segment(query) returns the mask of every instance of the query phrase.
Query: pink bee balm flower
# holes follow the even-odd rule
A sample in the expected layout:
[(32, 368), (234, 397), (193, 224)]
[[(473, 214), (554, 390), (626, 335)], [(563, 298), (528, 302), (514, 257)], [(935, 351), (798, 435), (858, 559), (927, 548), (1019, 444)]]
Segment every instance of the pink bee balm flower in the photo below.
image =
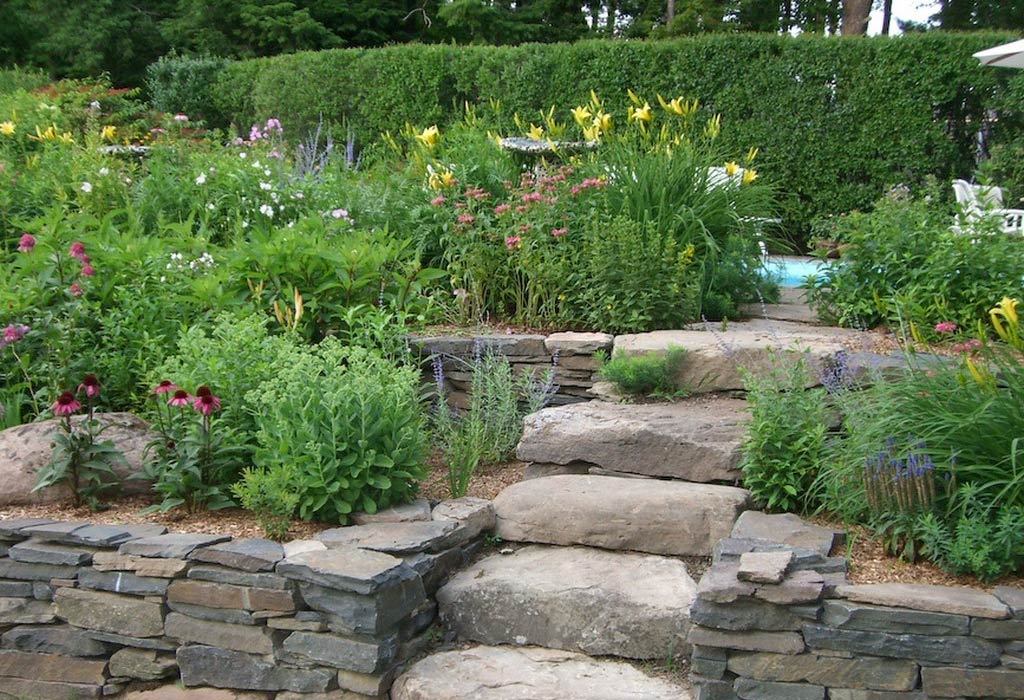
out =
[(30, 233), (24, 233), (19, 240), (18, 251), (24, 253), (30, 253), (34, 249), (36, 242), (35, 238)]
[(511, 210), (511, 205), (507, 204), (501, 204), (494, 207), (494, 212), (497, 216), (507, 212)]
[(557, 228), (553, 229), (551, 233), (553, 237), (558, 237), (563, 236), (567, 234), (567, 228)]
[(168, 380), (162, 380), (153, 390), (154, 395), (160, 395), (176, 391), (178, 387), (172, 382)]
[(56, 416), (70, 416), (81, 408), (81, 404), (76, 399), (73, 393), (65, 390), (51, 406), (51, 409)]
[(957, 324), (953, 322), (941, 322), (935, 325), (935, 331), (939, 333), (950, 333), (955, 332), (957, 328)]
[(100, 394), (99, 383), (94, 374), (86, 374), (83, 379), (82, 383), (78, 387), (77, 391), (82, 394), (83, 390), (88, 398), (93, 398)]
[(90, 277), (94, 276), (94, 269), (90, 266), (92, 265), (84, 264), (81, 270), (81, 275), (84, 277)]
[(77, 260), (82, 261), (82, 258), (85, 257), (85, 251), (84, 244), (80, 242), (75, 242), (71, 244), (69, 251), (69, 256)]
[(521, 246), (520, 238), (517, 234), (516, 236), (510, 236), (505, 238), (505, 244), (507, 248), (511, 251)]
[(211, 391), (208, 387), (202, 386), (197, 389), (193, 404), (193, 408), (204, 416), (209, 416), (215, 411), (220, 409), (220, 401)]
[(0, 350), (7, 345), (12, 344), (18, 341), (28, 333), (29, 327), (22, 324), (10, 324), (3, 330), (2, 337), (0, 340)]
[(171, 399), (167, 402), (169, 406), (178, 407), (184, 407), (189, 405), (192, 399), (192, 398), (186, 391), (179, 389), (174, 391)]
[(68, 290), (71, 295), (75, 297), (80, 297), (83, 292), (82, 288), (76, 283), (72, 283)]
[(469, 214), (462, 214), (457, 218), (457, 222), (461, 224), (471, 224), (475, 219), (473, 215)]
[(439, 195), (431, 200), (430, 204), (435, 207), (439, 207), (446, 201), (443, 195)]

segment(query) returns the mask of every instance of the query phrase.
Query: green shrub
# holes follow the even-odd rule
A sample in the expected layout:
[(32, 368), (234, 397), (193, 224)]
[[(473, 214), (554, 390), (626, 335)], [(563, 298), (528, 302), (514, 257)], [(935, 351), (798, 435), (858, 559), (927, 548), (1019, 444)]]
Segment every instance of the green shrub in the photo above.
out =
[(254, 513), (261, 528), (269, 539), (281, 541), (286, 539), (291, 520), (299, 502), (299, 494), (293, 490), (298, 479), (294, 465), (278, 464), (272, 469), (260, 469), (249, 467), (243, 470), (241, 480), (232, 486), (232, 492), (242, 507)]
[(217, 110), (210, 89), (216, 82), (221, 73), (233, 62), (229, 59), (209, 56), (192, 57), (167, 54), (146, 68), (146, 86), (152, 106), (160, 111), (168, 113), (184, 113), (192, 120), (202, 120), (209, 126), (222, 127), (227, 125), (230, 115), (225, 115)]
[(20, 90), (31, 90), (48, 84), (52, 81), (44, 72), (33, 68), (21, 68), (16, 67), (0, 69), (0, 94), (8, 94)]
[[(975, 133), (1011, 75), (980, 66), (971, 53), (1015, 38), (1002, 33), (950, 34), (930, 32), (847, 41), (832, 37), (706, 34), (679, 40), (634, 42), (602, 41), (504, 47), (406, 45), (370, 50), (343, 49), (241, 61), (229, 67), (211, 89), (221, 110), (242, 126), (274, 114), (293, 114), (303, 130), (315, 125), (320, 115), (330, 124), (350, 120), (360, 143), (371, 143), (382, 131), (398, 132), (406, 122), (445, 125), (459, 120), (464, 104), (500, 100), (511, 114), (531, 115), (554, 104), (563, 109), (585, 102), (592, 88), (602, 96), (623, 94), (629, 87), (641, 95), (696, 98), (724, 117), (723, 148), (744, 151), (752, 144), (761, 148), (762, 170), (777, 188), (784, 227), (800, 241), (814, 217), (868, 206), (888, 187), (899, 182), (920, 185), (929, 174), (945, 182), (973, 171)], [(1019, 133), (1013, 125), (995, 133), (1000, 144)], [(625, 123), (625, 104), (611, 108), (616, 123)], [(506, 135), (512, 126), (509, 120), (498, 127)]]
[(688, 394), (687, 388), (680, 386), (677, 378), (686, 358), (686, 350), (676, 346), (669, 346), (664, 354), (651, 352), (640, 355), (628, 355), (622, 351), (616, 352), (610, 360), (603, 354), (598, 356), (600, 365), (598, 376), (602, 379), (613, 383), (619, 391), (631, 395), (647, 395), (663, 398), (676, 398)]
[(298, 496), (297, 512), (301, 518), (344, 523), (352, 511), (372, 512), (410, 499), (416, 490), (416, 480), (423, 477), (426, 446), (423, 409), (419, 399), (419, 372), (414, 368), (398, 367), (366, 349), (345, 346), (330, 337), (316, 347), (294, 346), (283, 349), (274, 356), (275, 373), (250, 391), (247, 401), (255, 417), (258, 444), (253, 464), (272, 473), (284, 467), (293, 467), (296, 473), (291, 487)]
[(824, 389), (806, 389), (812, 369), (806, 357), (792, 350), (773, 354), (770, 372), (763, 377), (742, 369), (751, 417), (742, 446), (741, 467), (744, 487), (749, 490), (760, 507), (777, 512), (802, 512), (814, 506), (811, 487), (825, 456), (827, 408)]
[(846, 245), (840, 258), (824, 264), (810, 289), (810, 299), (821, 315), (845, 326), (872, 327), (884, 322), (896, 328), (901, 321), (909, 321), (925, 332), (942, 322), (956, 322), (960, 328), (971, 328), (984, 318), (993, 299), (1024, 294), (1024, 264), (1019, 257), (1020, 241), (982, 227), (973, 235), (952, 232), (953, 213), (945, 207), (922, 199), (911, 199), (896, 191), (879, 201), (872, 214), (849, 214), (836, 222), (835, 237)]

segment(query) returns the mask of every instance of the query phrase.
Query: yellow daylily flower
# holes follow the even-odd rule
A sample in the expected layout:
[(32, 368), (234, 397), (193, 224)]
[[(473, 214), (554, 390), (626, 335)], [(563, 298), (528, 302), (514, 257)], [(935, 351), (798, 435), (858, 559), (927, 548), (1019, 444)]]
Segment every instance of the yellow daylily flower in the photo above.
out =
[(630, 89), (627, 88), (627, 92), (629, 100), (631, 101), (633, 105), (639, 107), (643, 101)]
[(638, 108), (629, 107), (628, 112), (627, 121), (647, 122), (651, 121), (652, 117), (650, 112), (651, 108), (650, 103), (644, 103), (643, 107), (636, 107)]
[(75, 143), (70, 132), (65, 132), (59, 135), (55, 140), (59, 140), (62, 144), (69, 145)]
[(528, 133), (529, 138), (536, 140), (544, 140), (544, 128), (539, 126), (534, 125), (531, 121)]
[(751, 147), (748, 152), (746, 157), (746, 161), (748, 164), (753, 162), (756, 157), (758, 153), (759, 149), (755, 147)]
[(683, 116), (685, 111), (680, 102), (681, 98), (679, 97), (675, 98), (668, 102), (667, 103), (659, 93), (657, 96), (658, 101), (662, 108), (669, 112), (678, 116)]
[(578, 106), (570, 111), (574, 120), (578, 126), (585, 129), (586, 127), (586, 123), (592, 118), (592, 114), (588, 108), (583, 106)]
[(456, 181), (451, 171), (446, 169), (446, 170), (438, 172), (432, 171), (428, 179), (428, 185), (431, 190), (436, 190), (450, 187)]
[(591, 104), (596, 110), (600, 111), (603, 107), (602, 103), (597, 96), (596, 92), (592, 89), (590, 92)]
[(433, 148), (439, 137), (439, 128), (435, 125), (430, 126), (432, 127), (425, 128), (422, 132), (415, 135), (416, 140), (427, 148)]
[(610, 131), (612, 124), (612, 119), (610, 114), (603, 112), (598, 112), (594, 119), (593, 123), (600, 131), (605, 132)]
[(586, 141), (590, 142), (599, 140), (601, 132), (599, 126), (595, 124), (592, 124), (583, 128), (583, 136)]
[(712, 140), (716, 139), (720, 132), (721, 124), (721, 119), (720, 115), (715, 115), (709, 119), (704, 129), (704, 134), (708, 139)]
[(983, 367), (979, 367), (970, 357), (966, 357), (965, 363), (971, 376), (979, 386), (985, 387), (990, 385), (991, 379), (991, 375), (987, 369)]
[(16, 130), (16, 125), (11, 121), (0, 122), (0, 134), (6, 136), (10, 136), (14, 134)]
[(731, 178), (736, 175), (739, 170), (738, 164), (730, 161), (725, 163), (724, 166), (725, 173), (727, 177)]
[(1001, 316), (1014, 326), (1019, 323), (1018, 315), (1016, 311), (1018, 300), (1004, 296), (997, 306), (989, 311), (990, 316)]
[(115, 141), (117, 134), (117, 128), (112, 125), (107, 125), (102, 128), (100, 134), (102, 139), (109, 141)]
[(758, 176), (757, 171), (753, 169), (744, 169), (742, 180), (743, 184), (748, 185), (754, 182)]

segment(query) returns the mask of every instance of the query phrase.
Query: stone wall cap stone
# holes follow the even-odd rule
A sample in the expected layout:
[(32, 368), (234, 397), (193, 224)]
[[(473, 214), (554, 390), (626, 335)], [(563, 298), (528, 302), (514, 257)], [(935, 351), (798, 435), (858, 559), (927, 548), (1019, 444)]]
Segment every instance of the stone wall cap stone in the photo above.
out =
[(968, 615), (975, 617), (994, 619), (1005, 619), (1010, 617), (1010, 609), (995, 596), (980, 590), (963, 587), (942, 586), (929, 584), (880, 583), (875, 584), (844, 585), (836, 588), (836, 596), (853, 601), (893, 607), (902, 607), (917, 610)]
[(547, 351), (552, 354), (556, 352), (567, 354), (592, 354), (598, 351), (610, 351), (614, 342), (614, 336), (606, 333), (590, 332), (557, 332), (546, 337), (544, 345)]
[(398, 558), (391, 555), (350, 546), (334, 548), (329, 550), (304, 552), (279, 562), (276, 568), (277, 573), (286, 577), (327, 587), (363, 594), (370, 594), (385, 586), (396, 585), (416, 575), (415, 571)]
[(119, 549), (119, 553), (129, 555), (158, 558), (184, 559), (197, 548), (214, 545), (232, 540), (230, 536), (226, 535), (182, 533), (172, 533), (146, 537), (125, 543)]
[(738, 518), (730, 536), (737, 539), (756, 539), (765, 540), (814, 551), (823, 557), (828, 557), (833, 546), (845, 540), (845, 533), (811, 524), (794, 514), (769, 514), (759, 511), (746, 511)]
[(362, 525), (375, 523), (396, 522), (427, 521), (431, 519), (431, 511), (430, 502), (425, 499), (417, 499), (409, 503), (404, 503), (380, 510), (373, 514), (362, 512), (352, 514), (351, 518), (354, 525)]
[(793, 552), (789, 550), (774, 552), (750, 552), (741, 554), (737, 574), (738, 579), (755, 583), (762, 583), (777, 584), (782, 582), (793, 559)]
[(56, 521), (46, 518), (28, 517), (30, 518), (13, 518), (0, 520), (0, 536), (5, 537), (27, 537), (28, 535), (21, 533), (23, 529), (41, 525), (50, 524)]
[(993, 591), (994, 595), (1010, 609), (1014, 617), (1024, 617), (1024, 589), (1016, 587), (1004, 586), (998, 586)]
[(353, 547), (391, 554), (401, 555), (425, 551), (437, 551), (461, 544), (470, 538), (468, 528), (455, 521), (435, 521), (385, 522), (329, 529), (319, 533), (316, 538), (332, 549), (338, 547)]
[(261, 572), (272, 571), (278, 562), (285, 558), (285, 548), (279, 543), (260, 538), (243, 538), (196, 549), (187, 556), (191, 560), (217, 564), (249, 572)]

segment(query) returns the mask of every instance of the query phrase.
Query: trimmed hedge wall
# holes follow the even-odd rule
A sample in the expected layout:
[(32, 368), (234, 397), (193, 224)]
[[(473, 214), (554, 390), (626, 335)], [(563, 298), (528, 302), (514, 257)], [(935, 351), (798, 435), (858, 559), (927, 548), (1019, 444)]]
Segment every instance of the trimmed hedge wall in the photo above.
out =
[(463, 101), (483, 103), (498, 98), (507, 113), (535, 114), (535, 110), (557, 104), (568, 121), (568, 110), (595, 89), (619, 121), (625, 117), (627, 87), (655, 102), (655, 95), (697, 97), (707, 110), (722, 113), (724, 146), (739, 152), (752, 145), (760, 147), (760, 171), (778, 188), (787, 229), (801, 240), (814, 216), (868, 206), (894, 183), (919, 184), (930, 174), (944, 181), (973, 174), (976, 129), (1014, 72), (980, 66), (971, 53), (1015, 37), (996, 33), (957, 34), (932, 32), (889, 38), (795, 37), (767, 35), (711, 35), (661, 42), (600, 41), (508, 47), (470, 47), (407, 45), (368, 50), (335, 50), (287, 55), (232, 63), (210, 87), (214, 105), (241, 127), (275, 115), (295, 130), (305, 130), (322, 115), (327, 122), (347, 119), (361, 144), (383, 131), (399, 129), (406, 121), (423, 126), (460, 117)]

